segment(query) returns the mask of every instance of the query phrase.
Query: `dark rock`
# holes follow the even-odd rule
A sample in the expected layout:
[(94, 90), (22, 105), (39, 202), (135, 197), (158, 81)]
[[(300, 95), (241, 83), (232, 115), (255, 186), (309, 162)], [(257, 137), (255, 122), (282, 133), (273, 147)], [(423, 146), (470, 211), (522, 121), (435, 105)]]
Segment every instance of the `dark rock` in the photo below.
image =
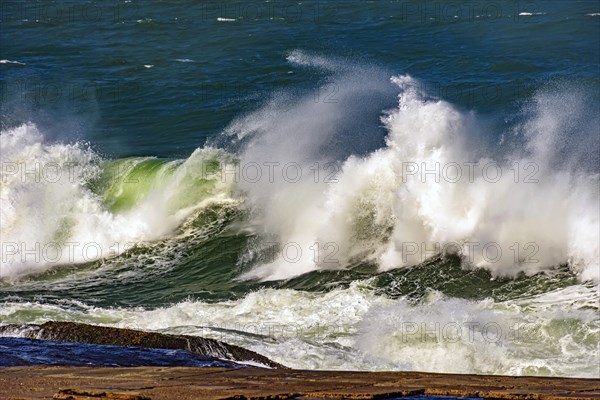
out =
[(60, 389), (58, 393), (53, 396), (53, 399), (58, 400), (93, 400), (98, 399), (127, 400), (151, 400), (150, 398), (142, 395), (129, 393), (114, 393), (102, 391), (72, 390), (74, 389)]
[(19, 331), (19, 336), (34, 339), (58, 342), (73, 342), (104, 345), (129, 346), (166, 349), (182, 349), (203, 356), (239, 362), (255, 362), (275, 369), (286, 369), (288, 368), (259, 354), (241, 347), (210, 339), (192, 336), (180, 335), (170, 335), (158, 333), (108, 327), (69, 322), (56, 322), (52, 321), (39, 325), (12, 325), (0, 326), (0, 334), (10, 334)]

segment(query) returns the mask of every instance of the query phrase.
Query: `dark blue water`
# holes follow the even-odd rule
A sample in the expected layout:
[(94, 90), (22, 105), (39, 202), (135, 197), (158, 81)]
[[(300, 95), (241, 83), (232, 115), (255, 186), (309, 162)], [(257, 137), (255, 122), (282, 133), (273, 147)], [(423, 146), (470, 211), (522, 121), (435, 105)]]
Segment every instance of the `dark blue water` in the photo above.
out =
[[(55, 138), (75, 137), (89, 140), (100, 150), (117, 156), (142, 155), (185, 157), (223, 130), (236, 116), (253, 109), (278, 91), (307, 95), (326, 80), (328, 73), (292, 66), (285, 58), (295, 50), (384, 70), (387, 76), (408, 73), (423, 80), (432, 93), (461, 106), (495, 116), (499, 123), (511, 118), (514, 109), (536, 89), (553, 79), (564, 79), (587, 86), (598, 86), (599, 34), (598, 1), (497, 1), (492, 4), (451, 3), (424, 1), (306, 1), (302, 2), (174, 1), (133, 1), (126, 2), (16, 1), (2, 3), (1, 58), (26, 64), (1, 64), (2, 112), (3, 127), (33, 120), (50, 130)], [(394, 95), (379, 100), (388, 107), (394, 106)], [(325, 88), (334, 97), (334, 88)]]
[(170, 350), (135, 347), (129, 347), (75, 343), (60, 343), (47, 341), (5, 337), (0, 339), (0, 367), (32, 366), (41, 365), (112, 367), (159, 366), (241, 368), (245, 366), (233, 362), (198, 356), (183, 350)]

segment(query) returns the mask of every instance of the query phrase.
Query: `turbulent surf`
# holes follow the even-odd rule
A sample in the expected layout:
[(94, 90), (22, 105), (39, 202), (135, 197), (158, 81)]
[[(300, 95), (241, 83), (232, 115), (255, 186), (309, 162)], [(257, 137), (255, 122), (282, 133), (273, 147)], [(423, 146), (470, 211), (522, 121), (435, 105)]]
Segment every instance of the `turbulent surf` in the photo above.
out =
[[(27, 324), (67, 321), (216, 339), (246, 348), (292, 368), (347, 370), (412, 370), (442, 372), (598, 377), (600, 330), (600, 237), (598, 77), (582, 72), (578, 79), (545, 79), (516, 96), (504, 94), (475, 104), (438, 91), (416, 60), (388, 64), (291, 47), (277, 54), (277, 73), (284, 71), (281, 85), (210, 105), (237, 112), (192, 117), (181, 110), (194, 104), (169, 109), (178, 116), (159, 115), (165, 125), (140, 127), (145, 122), (110, 103), (103, 115), (118, 115), (134, 131), (121, 134), (124, 151), (108, 151), (111, 142), (93, 135), (75, 135), (68, 124), (49, 123), (47, 116), (24, 117), (30, 110), (5, 108), (0, 141), (0, 247), (0, 325), (12, 324), (9, 336), (27, 337)], [(111, 60), (106, 68), (144, 75), (178, 68), (178, 78), (191, 84), (201, 54), (173, 54), (167, 61), (136, 53), (138, 66), (128, 70), (128, 61)], [(149, 12), (142, 21), (123, 27), (156, 39), (166, 21)], [(179, 131), (200, 122), (209, 132), (213, 123), (220, 127), (200, 141), (190, 133), (183, 148), (176, 138)], [(149, 118), (172, 100), (157, 89), (156, 96), (139, 99)], [(221, 15), (213, 19), (221, 30), (244, 30), (244, 16)], [(533, 73), (541, 66), (512, 63), (491, 66), (498, 74)], [(140, 129), (160, 132), (160, 139), (144, 139)], [(519, 9), (533, 19), (554, 16)], [(217, 91), (217, 83), (209, 81), (207, 90)], [(124, 104), (136, 97), (126, 91)]]

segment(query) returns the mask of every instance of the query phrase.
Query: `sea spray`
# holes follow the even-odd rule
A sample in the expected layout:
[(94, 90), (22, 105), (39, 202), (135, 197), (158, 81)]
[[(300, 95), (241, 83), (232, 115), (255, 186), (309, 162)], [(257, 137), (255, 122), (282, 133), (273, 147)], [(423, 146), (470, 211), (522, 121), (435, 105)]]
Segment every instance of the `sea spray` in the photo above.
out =
[[(391, 78), (400, 90), (398, 109), (386, 111), (381, 120), (388, 132), (385, 146), (367, 155), (320, 159), (321, 150), (338, 133), (329, 126), (321, 131), (318, 125), (294, 131), (297, 126), (271, 125), (272, 115), (262, 110), (244, 120), (253, 126), (248, 132), (252, 137), (241, 155), (242, 161), (258, 163), (276, 160), (279, 166), (294, 162), (305, 172), (312, 170), (315, 160), (341, 163), (338, 172), (332, 182), (312, 181), (312, 176), (293, 182), (279, 180), (241, 185), (248, 193), (248, 199), (257, 210), (259, 231), (275, 235), (282, 244), (294, 243), (303, 252), (301, 257), (287, 257), (283, 254), (247, 273), (244, 277), (268, 280), (290, 278), (310, 271), (328, 268), (343, 268), (358, 256), (376, 263), (383, 270), (416, 265), (447, 250), (462, 255), (466, 267), (486, 267), (499, 276), (514, 276), (522, 272), (533, 274), (567, 264), (581, 275), (582, 280), (598, 280), (598, 220), (598, 175), (579, 165), (560, 163), (565, 154), (556, 154), (549, 150), (558, 142), (567, 140), (570, 115), (558, 114), (546, 108), (560, 104), (557, 100), (541, 102), (538, 97), (521, 127), (526, 150), (502, 155), (497, 152), (471, 148), (481, 126), (474, 114), (461, 112), (445, 101), (431, 97), (422, 92), (423, 85), (408, 75)], [(319, 121), (319, 115), (329, 109), (329, 105), (306, 105), (300, 101), (292, 114)], [(323, 245), (335, 245), (335, 263), (324, 263), (307, 250)], [(577, 136), (592, 136), (593, 124), (585, 124)], [(548, 115), (562, 115), (563, 120), (548, 124)], [(543, 93), (544, 98), (564, 95), (559, 93)], [(575, 107), (582, 101), (572, 101), (570, 106)], [(239, 124), (234, 126), (240, 132), (245, 130)], [(571, 151), (571, 160), (579, 154)], [(325, 152), (332, 157), (337, 153)]]
[(225, 152), (212, 149), (199, 149), (186, 160), (169, 161), (144, 158), (107, 161), (82, 144), (46, 143), (42, 132), (32, 123), (2, 132), (2, 184), (1, 188), (2, 214), (2, 255), (0, 276), (7, 278), (42, 272), (49, 267), (70, 264), (88, 263), (100, 259), (111, 258), (141, 244), (174, 235), (178, 227), (198, 210), (216, 201), (230, 201), (231, 183), (222, 180), (214, 165), (227, 164)]

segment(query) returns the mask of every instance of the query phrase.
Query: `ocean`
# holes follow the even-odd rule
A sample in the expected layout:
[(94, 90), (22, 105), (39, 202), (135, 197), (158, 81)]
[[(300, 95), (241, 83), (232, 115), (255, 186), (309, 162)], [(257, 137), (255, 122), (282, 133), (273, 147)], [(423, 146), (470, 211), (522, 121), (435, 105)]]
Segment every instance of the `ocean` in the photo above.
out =
[[(313, 0), (299, 2), (255, 1), (126, 0), (99, 2), (3, 0), (0, 12), (1, 131), (0, 138), (0, 324), (39, 324), (49, 321), (67, 321), (207, 337), (242, 346), (292, 368), (335, 370), (391, 370), (600, 378), (600, 336), (600, 160), (600, 4), (597, 0), (498, 1), (492, 2)], [(17, 345), (1, 351), (8, 358), (45, 352), (25, 342), (3, 340)], [(70, 350), (51, 343), (45, 347), (47, 354)], [(180, 358), (181, 365), (203, 361)], [(167, 356), (159, 351), (157, 365)]]

